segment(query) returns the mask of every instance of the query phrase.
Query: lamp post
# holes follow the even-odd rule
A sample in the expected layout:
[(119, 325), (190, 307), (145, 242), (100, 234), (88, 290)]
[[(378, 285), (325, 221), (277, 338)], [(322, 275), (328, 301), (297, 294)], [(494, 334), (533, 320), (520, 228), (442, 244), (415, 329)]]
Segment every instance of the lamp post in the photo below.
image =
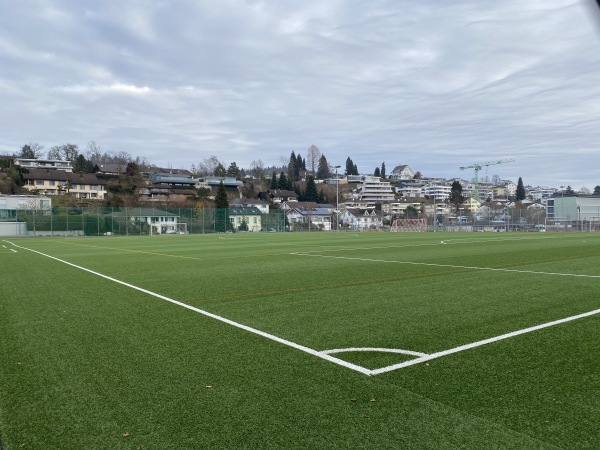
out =
[(334, 166), (336, 175), (336, 231), (339, 232), (339, 186), (338, 169), (342, 166), (338, 165)]

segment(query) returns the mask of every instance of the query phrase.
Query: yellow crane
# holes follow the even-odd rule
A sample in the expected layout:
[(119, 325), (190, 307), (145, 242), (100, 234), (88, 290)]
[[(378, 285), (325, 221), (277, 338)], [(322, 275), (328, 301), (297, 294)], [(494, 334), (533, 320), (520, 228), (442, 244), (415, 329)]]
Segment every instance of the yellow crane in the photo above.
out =
[(474, 198), (480, 201), (479, 184), (479, 178), (478, 174), (481, 169), (488, 166), (502, 164), (512, 162), (516, 160), (513, 158), (504, 159), (486, 162), (480, 163), (474, 163), (468, 166), (461, 166), (460, 169), (463, 170), (470, 169), (470, 168), (474, 169)]

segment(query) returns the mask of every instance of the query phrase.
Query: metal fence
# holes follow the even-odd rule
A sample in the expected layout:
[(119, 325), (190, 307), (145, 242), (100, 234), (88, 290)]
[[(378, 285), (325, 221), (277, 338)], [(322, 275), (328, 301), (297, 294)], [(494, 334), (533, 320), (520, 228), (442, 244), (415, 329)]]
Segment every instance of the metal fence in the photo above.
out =
[[(9, 220), (3, 219), (3, 235), (52, 236), (89, 236), (112, 235), (140, 235), (188, 233), (193, 234), (201, 234), (223, 232), (237, 232), (247, 228), (239, 224), (240, 212), (234, 218), (229, 210), (210, 208), (149, 208), (141, 207), (119, 208), (85, 207), (57, 207), (49, 209), (29, 209), (17, 210)], [(262, 214), (254, 221), (255, 214), (242, 215), (241, 221), (248, 223), (248, 231), (285, 231), (285, 216), (282, 210), (274, 210), (266, 214)]]

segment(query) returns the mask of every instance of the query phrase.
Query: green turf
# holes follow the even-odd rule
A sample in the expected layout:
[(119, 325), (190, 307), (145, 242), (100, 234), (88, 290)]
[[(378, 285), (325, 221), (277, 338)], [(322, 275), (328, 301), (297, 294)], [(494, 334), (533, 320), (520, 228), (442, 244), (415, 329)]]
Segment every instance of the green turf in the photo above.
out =
[[(595, 448), (600, 440), (600, 365), (598, 361), (598, 315), (370, 377), (91, 274), (2, 241), (0, 248), (0, 438), (3, 450), (22, 448), (583, 448)], [(9, 239), (13, 243), (72, 263), (317, 350), (357, 347), (392, 348), (432, 353), (599, 308), (599, 278), (570, 275), (600, 276), (600, 237), (593, 234), (299, 233), (238, 234), (140, 237)], [(412, 357), (387, 353), (349, 352), (334, 356), (370, 369), (397, 364)]]

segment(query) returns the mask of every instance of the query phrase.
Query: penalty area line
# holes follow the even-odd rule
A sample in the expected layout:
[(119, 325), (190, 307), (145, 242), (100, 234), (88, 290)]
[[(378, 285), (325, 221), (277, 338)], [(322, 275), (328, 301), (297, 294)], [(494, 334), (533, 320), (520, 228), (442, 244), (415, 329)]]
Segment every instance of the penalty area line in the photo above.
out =
[(16, 247), (48, 258), (113, 282), (141, 292), (168, 302), (205, 316), (219, 321), (270, 340), (296, 349), (330, 362), (367, 375), (371, 375), (372, 370), (348, 362), (316, 350), (256, 329), (192, 306), (171, 298), (117, 279), (44, 253), (35, 250), (20, 246), (9, 241), (5, 241)]

